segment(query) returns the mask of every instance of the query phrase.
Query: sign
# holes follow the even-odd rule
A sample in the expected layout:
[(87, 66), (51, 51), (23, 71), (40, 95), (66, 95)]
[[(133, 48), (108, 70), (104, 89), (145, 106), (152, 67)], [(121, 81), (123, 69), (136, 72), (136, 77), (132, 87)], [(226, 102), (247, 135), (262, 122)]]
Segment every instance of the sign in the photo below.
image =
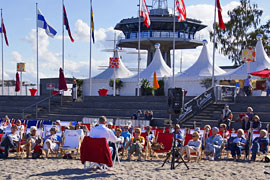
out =
[(120, 66), (120, 58), (116, 58), (112, 57), (111, 59), (110, 57), (109, 67), (112, 68), (119, 68)]
[(251, 48), (247, 48), (249, 49), (244, 49), (242, 53), (242, 57), (241, 58), (243, 62), (254, 62), (256, 58), (256, 54), (255, 49)]
[(46, 89), (49, 90), (54, 90), (55, 88), (55, 83), (47, 83), (46, 85)]
[(188, 119), (199, 113), (204, 109), (210, 104), (215, 101), (215, 99), (214, 88), (211, 88), (209, 89), (200, 95), (194, 98), (188, 102), (184, 105), (183, 112), (179, 117), (178, 122), (182, 123)]
[(25, 72), (25, 63), (17, 63), (17, 72)]

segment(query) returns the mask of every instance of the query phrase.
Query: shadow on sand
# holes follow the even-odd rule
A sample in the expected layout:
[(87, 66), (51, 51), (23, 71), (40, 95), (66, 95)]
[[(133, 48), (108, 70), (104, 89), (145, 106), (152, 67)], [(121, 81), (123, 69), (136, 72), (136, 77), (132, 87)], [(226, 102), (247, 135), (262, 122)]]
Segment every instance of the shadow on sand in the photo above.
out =
[(65, 176), (64, 179), (80, 179), (97, 178), (106, 178), (111, 176), (114, 175), (107, 172), (96, 170), (86, 170), (77, 168), (75, 169), (63, 169), (56, 171), (51, 171), (38, 174), (34, 174), (29, 177), (38, 177), (43, 178), (41, 177), (59, 176)]

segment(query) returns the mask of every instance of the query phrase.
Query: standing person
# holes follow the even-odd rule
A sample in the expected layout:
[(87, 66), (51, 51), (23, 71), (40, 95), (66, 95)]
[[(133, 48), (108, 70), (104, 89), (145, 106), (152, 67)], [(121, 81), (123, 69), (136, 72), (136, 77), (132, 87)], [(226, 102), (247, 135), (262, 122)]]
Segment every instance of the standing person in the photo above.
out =
[(221, 118), (219, 122), (219, 126), (221, 124), (226, 124), (228, 128), (229, 127), (230, 129), (230, 125), (232, 118), (232, 112), (229, 108), (229, 105), (225, 105), (225, 106), (221, 113)]
[(77, 84), (75, 79), (73, 80), (72, 91), (72, 98), (73, 102), (75, 102), (77, 98)]
[(244, 91), (246, 95), (246, 96), (250, 96), (251, 94), (252, 88), (253, 90), (251, 83), (251, 76), (248, 76), (245, 81), (244, 84)]
[(270, 76), (266, 81), (266, 96), (269, 96), (270, 94)]
[(0, 158), (4, 158), (4, 159), (8, 158), (9, 149), (12, 148), (18, 148), (19, 140), (20, 138), (18, 134), (17, 133), (17, 129), (18, 131), (17, 125), (16, 127), (15, 125), (11, 127), (11, 132), (3, 135), (1, 139), (1, 143), (0, 145), (4, 147), (5, 149), (4, 155), (0, 149)]

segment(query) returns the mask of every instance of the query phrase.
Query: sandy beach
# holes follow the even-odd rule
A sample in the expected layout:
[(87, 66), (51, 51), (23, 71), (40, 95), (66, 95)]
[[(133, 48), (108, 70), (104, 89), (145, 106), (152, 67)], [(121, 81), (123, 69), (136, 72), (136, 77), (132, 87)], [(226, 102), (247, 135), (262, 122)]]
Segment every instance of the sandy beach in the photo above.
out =
[(54, 158), (45, 160), (41, 159), (36, 160), (30, 159), (18, 159), (12, 158), (5, 160), (0, 160), (0, 165), (1, 173), (0, 180), (9, 179), (51, 179), (49, 180), (58, 179), (89, 179), (93, 178), (98, 179), (162, 179), (166, 180), (171, 179), (185, 179), (189, 180), (206, 179), (224, 179), (228, 180), (249, 179), (270, 179), (270, 164), (258, 162), (252, 163), (244, 162), (222, 161), (224, 160), (212, 162), (203, 160), (199, 163), (189, 163), (190, 170), (187, 170), (183, 163), (174, 170), (170, 170), (170, 164), (167, 164), (163, 167), (161, 167), (162, 161), (145, 161), (141, 162), (131, 161), (130, 162), (122, 161), (120, 168), (118, 164), (113, 168), (109, 169), (104, 172), (100, 170), (84, 170), (80, 160), (72, 160), (56, 159)]

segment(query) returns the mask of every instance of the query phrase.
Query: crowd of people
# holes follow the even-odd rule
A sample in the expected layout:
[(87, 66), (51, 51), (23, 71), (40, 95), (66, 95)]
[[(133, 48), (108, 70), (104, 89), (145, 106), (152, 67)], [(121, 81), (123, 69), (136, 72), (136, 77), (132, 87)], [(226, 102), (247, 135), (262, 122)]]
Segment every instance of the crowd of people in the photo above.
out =
[[(255, 162), (257, 153), (267, 153), (269, 150), (269, 135), (267, 131), (256, 125), (256, 128), (250, 128), (248, 132), (244, 129), (238, 129), (236, 134), (231, 130), (229, 130), (227, 124), (222, 122), (218, 127), (211, 127), (210, 125), (206, 125), (203, 129), (195, 128), (191, 134), (189, 129), (182, 130), (178, 124), (175, 127), (171, 125), (168, 129), (164, 129), (165, 133), (175, 133), (175, 138), (178, 154), (184, 157), (188, 161), (190, 161), (192, 152), (196, 154), (196, 160), (201, 159), (203, 155), (206, 160), (219, 160), (224, 152), (230, 152), (232, 158), (236, 161), (240, 159), (243, 151), (244, 153), (244, 158), (247, 159), (251, 153), (251, 160)], [(144, 128), (124, 126), (115, 128), (112, 123), (107, 124), (107, 120), (105, 116), (101, 116), (97, 125), (87, 132), (84, 127), (77, 123), (74, 127), (65, 127), (66, 130), (71, 129), (81, 129), (85, 136), (89, 136), (92, 138), (106, 138), (113, 158), (116, 156), (116, 151), (124, 156), (127, 152), (127, 160), (135, 159), (134, 152), (137, 157), (137, 161), (141, 161), (144, 154), (143, 152), (150, 152), (151, 157), (155, 152), (154, 147), (158, 142), (158, 135), (152, 127), (148, 126)], [(57, 126), (62, 123), (59, 121), (55, 122), (55, 126), (51, 127), (50, 132), (43, 137), (37, 134), (37, 126), (31, 126), (29, 134), (27, 134), (24, 126), (19, 119), (14, 125), (6, 116), (1, 126), (8, 126), (11, 128), (11, 132), (2, 135), (1, 140), (1, 145), (3, 148), (4, 153), (0, 150), (0, 158), (8, 158), (8, 156), (10, 149), (15, 149), (19, 152), (26, 150), (26, 157), (29, 158), (31, 153), (33, 158), (38, 153), (40, 153), (38, 157), (43, 154), (45, 158), (49, 157), (50, 153), (56, 153), (61, 145), (63, 137), (57, 133), (58, 131)], [(249, 106), (247, 113), (243, 117), (243, 126), (248, 127), (246, 119), (250, 120), (251, 119), (257, 123), (258, 119)], [(252, 138), (253, 131), (259, 131), (259, 136), (255, 138)], [(227, 105), (224, 110), (228, 110)], [(63, 158), (67, 158), (66, 154)]]

